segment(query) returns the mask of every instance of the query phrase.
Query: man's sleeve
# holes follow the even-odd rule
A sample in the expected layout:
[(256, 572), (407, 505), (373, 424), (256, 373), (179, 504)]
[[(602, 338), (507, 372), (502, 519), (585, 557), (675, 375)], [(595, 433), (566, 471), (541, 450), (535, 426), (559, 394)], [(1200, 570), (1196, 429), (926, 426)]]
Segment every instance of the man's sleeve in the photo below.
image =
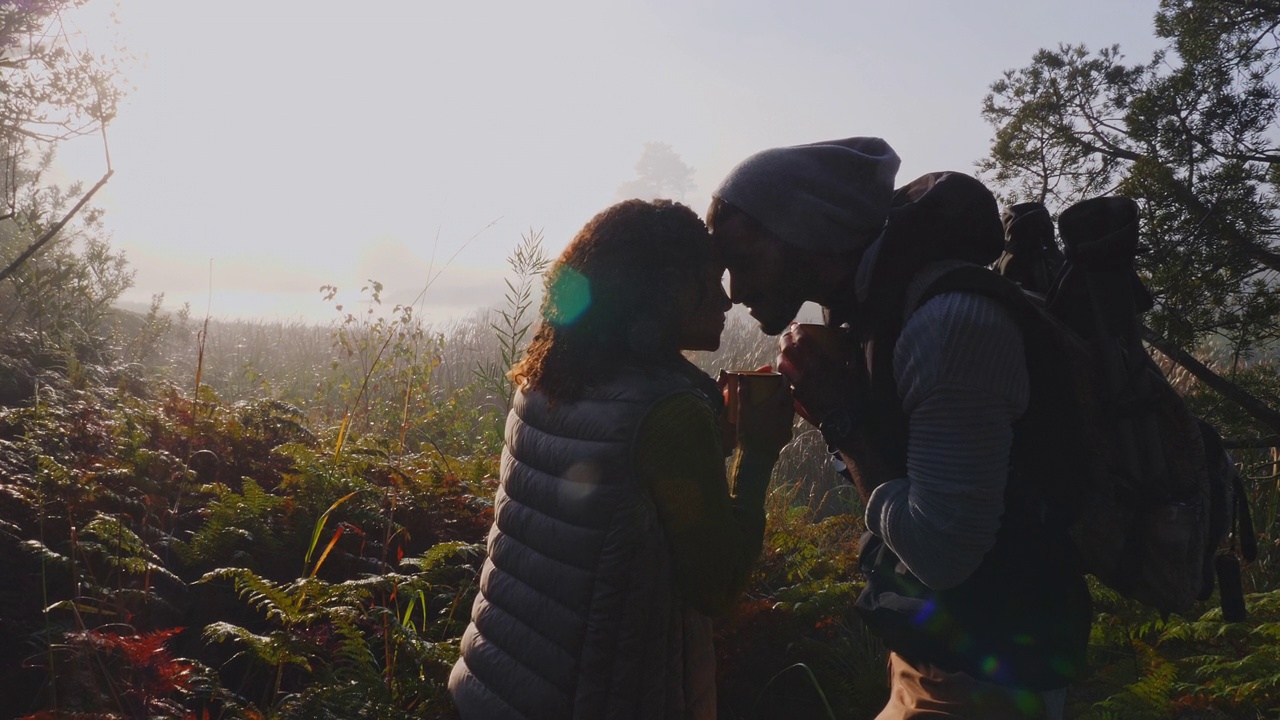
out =
[(682, 393), (660, 402), (642, 422), (636, 448), (636, 465), (641, 480), (651, 491), (670, 543), (677, 584), (684, 599), (704, 614), (717, 615), (728, 609), (747, 582), (750, 569), (762, 546), (765, 520), (762, 503), (737, 499), (763, 496), (763, 492), (743, 492), (731, 497), (727, 481), (719, 424), (711, 408), (693, 393)]
[(923, 583), (937, 590), (962, 583), (979, 565), (984, 555), (993, 547), (1000, 522), (1013, 438), (1012, 424), (1025, 411), (1029, 396), (1029, 382), (1021, 333), (1014, 320), (997, 301), (970, 293), (948, 293), (932, 299), (911, 316), (895, 348), (895, 376), (908, 420), (907, 476), (883, 484), (872, 493), (867, 510), (867, 523)]

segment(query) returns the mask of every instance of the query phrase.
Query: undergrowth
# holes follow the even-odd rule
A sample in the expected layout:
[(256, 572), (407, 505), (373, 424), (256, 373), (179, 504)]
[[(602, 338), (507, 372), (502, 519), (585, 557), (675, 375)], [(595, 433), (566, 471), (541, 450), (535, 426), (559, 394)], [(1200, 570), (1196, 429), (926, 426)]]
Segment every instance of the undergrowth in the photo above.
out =
[[(135, 342), (120, 342), (114, 360), (93, 361), (17, 331), (0, 338), (0, 574), (0, 707), (29, 718), (454, 718), (445, 683), (475, 595), (492, 508), (508, 388), (495, 380), (514, 354), (491, 337), (494, 319), (440, 333), (422, 326), (408, 308), (396, 307), (384, 316), (344, 313), (328, 331), (285, 342), (288, 331), (258, 333), (270, 347), (232, 344), (236, 362), (211, 350), (198, 392), (180, 371), (138, 363), (195, 332), (184, 315), (146, 318)], [(873, 717), (886, 700), (886, 654), (852, 610), (862, 586), (856, 567), (861, 508), (848, 487), (836, 481), (818, 434), (800, 424), (774, 474), (764, 549), (743, 601), (716, 623), (720, 716), (728, 720)], [(1249, 620), (1226, 625), (1211, 600), (1189, 618), (1163, 618), (1096, 585), (1090, 677), (1070, 690), (1070, 718), (1274, 718), (1280, 711), (1280, 586), (1275, 453), (1240, 451), (1259, 531), (1260, 556), (1245, 572)], [(693, 358), (706, 369), (755, 367), (772, 362), (773, 341), (735, 320), (722, 351)], [(507, 343), (518, 342), (531, 298), (517, 283), (506, 315)], [(365, 291), (376, 306), (380, 288), (372, 282)], [(227, 327), (212, 324), (210, 347)], [(289, 366), (284, 358), (308, 355), (312, 360)]]
[(491, 521), (492, 456), (448, 456), (426, 443), (411, 447), (371, 434), (350, 438), (346, 453), (334, 454), (335, 428), (311, 429), (301, 410), (275, 400), (223, 403), (205, 386), (198, 404), (174, 387), (155, 388), (150, 402), (113, 387), (78, 388), (63, 375), (31, 369), (37, 376), (29, 402), (0, 408), (0, 563), (7, 581), (0, 589), (0, 706), (36, 717), (448, 717), (452, 711), (443, 687), (476, 587), (481, 541)]

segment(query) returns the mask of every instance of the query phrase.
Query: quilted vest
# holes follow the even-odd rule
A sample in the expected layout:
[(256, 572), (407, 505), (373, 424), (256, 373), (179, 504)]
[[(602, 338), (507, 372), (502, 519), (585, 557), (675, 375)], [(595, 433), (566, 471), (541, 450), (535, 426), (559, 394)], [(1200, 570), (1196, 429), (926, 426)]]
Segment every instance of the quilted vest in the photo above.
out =
[(507, 421), (495, 515), (471, 622), (461, 641), (461, 654), (448, 684), (464, 720), (715, 718), (714, 666), (710, 620), (680, 602), (674, 586), (670, 552), (651, 497), (638, 483), (633, 460), (634, 443), (641, 420), (658, 401), (675, 393), (694, 391), (693, 381), (680, 373), (663, 370), (625, 369), (610, 383), (587, 390), (581, 400), (552, 406), (540, 393), (517, 393)]

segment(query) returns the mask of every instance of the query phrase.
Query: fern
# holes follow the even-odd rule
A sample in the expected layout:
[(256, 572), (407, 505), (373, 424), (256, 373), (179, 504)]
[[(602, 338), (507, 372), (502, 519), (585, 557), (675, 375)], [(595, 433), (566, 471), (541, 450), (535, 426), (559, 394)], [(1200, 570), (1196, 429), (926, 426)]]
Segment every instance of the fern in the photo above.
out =
[(258, 399), (237, 404), (236, 408), (239, 412), (239, 422), (245, 429), (273, 446), (286, 442), (295, 442), (314, 447), (318, 438), (304, 425), (305, 413), (297, 406), (274, 399)]
[(174, 546), (187, 564), (197, 566), (237, 560), (256, 567), (254, 550), (269, 556), (279, 550), (279, 543), (273, 528), (275, 516), (284, 503), (284, 499), (265, 492), (253, 479), (245, 477), (242, 482), (242, 493), (236, 493), (220, 483), (204, 488), (216, 495), (216, 499), (209, 504), (205, 523), (187, 543), (177, 542)]
[(1148, 646), (1136, 640), (1133, 645), (1143, 668), (1138, 680), (1125, 687), (1124, 691), (1095, 705), (1095, 709), (1107, 716), (1138, 720), (1167, 718), (1176, 676), (1176, 666)]
[(118, 519), (98, 512), (94, 517), (81, 531), (81, 541), (78, 547), (84, 553), (95, 556), (98, 560), (119, 573), (140, 576), (150, 574), (161, 575), (179, 584), (183, 583), (178, 576), (163, 566), (161, 559), (149, 549), (142, 539)]
[(438, 543), (419, 556), (401, 559), (401, 565), (414, 568), (421, 573), (431, 573), (444, 566), (447, 561), (465, 560), (479, 558), (484, 552), (484, 545), (477, 543), (467, 543), (459, 541)]
[(36, 463), (37, 467), (43, 476), (57, 485), (69, 485), (75, 482), (72, 472), (50, 456), (42, 454), (36, 457)]
[(44, 543), (36, 540), (26, 540), (21, 543), (21, 547), (25, 550), (41, 560), (45, 565), (50, 567), (67, 570), (71, 569), (73, 564), (69, 558), (48, 548)]
[[(437, 677), (457, 656), (451, 643), (431, 643), (399, 621), (397, 611), (374, 602), (378, 596), (405, 586), (416, 593), (427, 587), (424, 575), (378, 575), (333, 584), (316, 578), (303, 578), (287, 583), (274, 583), (245, 568), (222, 568), (205, 574), (199, 582), (229, 581), (239, 596), (267, 620), (271, 627), (265, 634), (223, 621), (206, 626), (205, 637), (213, 642), (230, 642), (243, 647), (238, 654), (275, 669), (274, 706), (281, 717), (348, 717), (374, 707), (384, 716), (393, 708), (433, 706), (446, 696), (442, 687), (423, 682), (427, 667)], [(312, 675), (299, 692), (285, 692), (282, 682), (286, 665), (304, 668)], [(428, 565), (442, 570), (445, 559), (458, 556), (458, 547), (450, 547)]]
[(246, 652), (256, 659), (268, 665), (275, 667), (292, 664), (310, 672), (311, 664), (306, 654), (299, 651), (291, 635), (283, 631), (275, 631), (266, 635), (255, 634), (244, 628), (230, 623), (219, 621), (207, 625), (203, 633), (205, 638), (216, 643), (233, 642), (243, 645)]
[(358, 623), (367, 616), (362, 609), (349, 606), (334, 608), (326, 617), (332, 625), (337, 641), (332, 657), (334, 668), (333, 675), (340, 681), (365, 687), (377, 686), (381, 677), (381, 670), (378, 657), (374, 654), (365, 631)]
[(295, 590), (306, 581), (300, 581), (290, 584), (277, 584), (261, 577), (251, 570), (239, 567), (228, 567), (215, 570), (204, 574), (196, 583), (203, 584), (219, 580), (230, 581), (238, 595), (262, 613), (266, 618), (280, 622), (287, 627), (306, 621), (308, 617), (304, 611), (302, 599)]

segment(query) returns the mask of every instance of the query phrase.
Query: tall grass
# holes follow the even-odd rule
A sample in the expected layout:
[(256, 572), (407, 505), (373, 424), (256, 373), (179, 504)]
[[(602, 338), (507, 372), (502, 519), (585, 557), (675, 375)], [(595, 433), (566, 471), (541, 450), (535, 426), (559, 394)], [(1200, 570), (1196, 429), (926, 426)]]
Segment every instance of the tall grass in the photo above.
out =
[[(394, 418), (404, 415), (404, 387), (391, 367), (369, 376), (367, 364), (334, 340), (340, 332), (367, 332), (339, 319), (327, 324), (269, 321), (211, 321), (205, 340), (204, 380), (221, 400), (236, 402), (265, 396), (300, 407), (314, 423), (341, 423), (340, 409), (350, 402), (352, 391), (364, 385), (368, 407), (394, 410)], [(428, 405), (440, 405), (454, 398), (488, 416), (469, 432), (488, 435), (491, 441), (509, 402), (509, 387), (503, 385), (505, 372), (527, 339), (529, 307), (535, 300), (528, 295), (528, 284), (512, 287), (514, 306), (481, 309), (466, 317), (432, 325), (413, 318), (411, 332), (417, 343), (403, 349), (408, 353), (431, 359), (429, 372), (424, 371), (415, 413), (430, 413)], [(799, 483), (804, 487), (797, 498), (824, 514), (856, 510), (857, 500), (850, 487), (838, 481), (818, 431), (797, 419), (793, 442), (785, 449), (774, 473), (778, 487)], [(734, 312), (728, 320), (719, 351), (689, 354), (694, 363), (713, 376), (721, 369), (754, 368), (775, 363), (778, 340), (762, 334), (751, 319)], [(187, 350), (195, 340), (192, 328), (177, 324), (166, 342), (175, 367), (196, 360)], [(368, 432), (390, 432), (390, 421), (384, 416), (382, 425), (364, 427)], [(172, 368), (160, 374), (171, 377), (177, 374)]]

